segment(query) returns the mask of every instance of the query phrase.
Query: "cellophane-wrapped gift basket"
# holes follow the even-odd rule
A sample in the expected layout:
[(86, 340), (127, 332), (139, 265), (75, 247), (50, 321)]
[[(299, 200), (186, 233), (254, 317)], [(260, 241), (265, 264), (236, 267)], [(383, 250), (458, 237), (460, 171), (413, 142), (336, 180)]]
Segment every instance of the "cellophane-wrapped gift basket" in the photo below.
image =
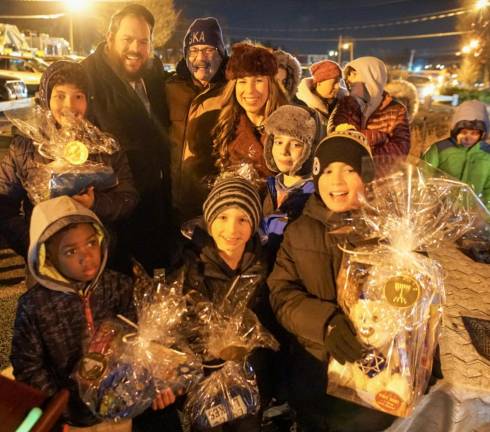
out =
[(366, 347), (365, 354), (359, 362), (341, 364), (331, 357), (328, 366), (328, 382), (327, 393), (397, 416), (408, 416), (426, 389), (430, 377), (437, 344), (444, 300), (444, 274), (439, 263), (428, 257), (426, 252), (458, 238), (472, 227), (475, 220), (481, 217), (482, 204), (468, 185), (441, 175), (420, 160), (394, 161), (390, 169), (383, 172), (383, 176), (367, 184), (358, 222), (358, 235), (363, 239), (354, 246), (345, 246), (342, 266), (338, 276), (338, 304), (354, 325), (358, 338)]

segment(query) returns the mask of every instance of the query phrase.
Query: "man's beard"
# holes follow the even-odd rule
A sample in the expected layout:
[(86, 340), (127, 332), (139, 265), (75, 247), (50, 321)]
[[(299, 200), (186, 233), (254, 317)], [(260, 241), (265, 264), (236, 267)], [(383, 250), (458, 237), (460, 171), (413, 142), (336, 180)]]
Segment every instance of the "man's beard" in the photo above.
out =
[[(109, 60), (112, 66), (118, 74), (129, 81), (136, 81), (142, 78), (146, 70), (148, 70), (152, 62), (149, 58), (138, 70), (134, 72), (130, 72), (125, 68), (123, 58), (117, 53), (113, 52), (108, 48), (107, 52)], [(123, 54), (123, 56), (128, 55), (136, 56), (141, 58), (141, 54), (132, 52), (128, 52)]]

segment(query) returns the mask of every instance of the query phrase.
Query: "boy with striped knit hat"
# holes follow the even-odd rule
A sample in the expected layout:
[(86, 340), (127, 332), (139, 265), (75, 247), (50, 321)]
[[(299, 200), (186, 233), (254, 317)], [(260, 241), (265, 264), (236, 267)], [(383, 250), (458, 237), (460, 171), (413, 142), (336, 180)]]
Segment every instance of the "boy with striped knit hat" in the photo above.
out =
[[(236, 277), (243, 274), (257, 276), (259, 280), (248, 306), (257, 316), (264, 326), (270, 330), (270, 320), (274, 318), (268, 302), (268, 291), (265, 282), (267, 267), (258, 233), (258, 228), (262, 213), (260, 197), (252, 182), (240, 177), (232, 177), (219, 180), (210, 192), (203, 206), (203, 222), (194, 228), (189, 244), (183, 250), (183, 264), (185, 272), (184, 283), (184, 294), (192, 290), (197, 291), (216, 305), (220, 304)], [(271, 398), (271, 389), (269, 365), (270, 351), (263, 349), (255, 349), (248, 358), (256, 373), (262, 408)], [(260, 414), (246, 416), (224, 425), (224, 430), (246, 429), (248, 431), (260, 431)]]

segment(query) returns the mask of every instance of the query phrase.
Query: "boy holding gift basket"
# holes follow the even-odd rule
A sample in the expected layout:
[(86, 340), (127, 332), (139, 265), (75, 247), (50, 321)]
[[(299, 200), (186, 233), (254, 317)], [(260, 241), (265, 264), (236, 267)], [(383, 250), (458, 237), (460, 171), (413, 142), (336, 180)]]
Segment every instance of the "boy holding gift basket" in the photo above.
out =
[(80, 64), (69, 61), (58, 61), (49, 66), (42, 76), (39, 93), (40, 105), (31, 110), (22, 110), (8, 116), (21, 132), (12, 139), (8, 153), (0, 164), (0, 230), (14, 250), (25, 258), (27, 254), (29, 221), (33, 205), (48, 198), (64, 194), (71, 195), (78, 202), (94, 211), (105, 223), (113, 223), (130, 215), (137, 203), (138, 197), (126, 156), (111, 137), (101, 132), (86, 120), (89, 110), (87, 77)]
[[(83, 343), (104, 319), (115, 318), (118, 313), (134, 319), (135, 312), (132, 302), (132, 280), (128, 277), (105, 269), (108, 252), (107, 233), (94, 213), (70, 197), (63, 196), (42, 202), (34, 208), (30, 227), (29, 269), (37, 283), (20, 298), (16, 316), (12, 345), (11, 360), (16, 379), (37, 388), (50, 395), (64, 387), (70, 389), (70, 400), (65, 421), (74, 426), (91, 426), (98, 421), (80, 399), (76, 385), (70, 376), (83, 354)], [(120, 431), (131, 430), (127, 422), (126, 428)]]
[[(190, 243), (184, 252), (185, 279), (184, 290), (201, 311), (206, 308), (213, 310), (210, 318), (200, 319), (205, 322), (194, 334), (205, 334), (203, 343), (193, 349), (202, 353), (209, 377), (187, 399), (186, 410), (195, 429), (260, 431), (261, 417), (259, 403), (263, 408), (271, 398), (271, 391), (268, 348), (277, 347), (275, 342), (262, 327), (256, 317), (268, 328), (273, 317), (264, 283), (267, 267), (257, 231), (261, 215), (260, 196), (251, 181), (235, 175), (218, 180), (203, 205), (205, 227), (195, 226)], [(245, 371), (249, 362), (256, 376), (260, 399), (255, 388), (255, 380)]]
[(309, 199), (301, 216), (288, 227), (279, 251), (274, 269), (268, 280), (272, 307), (278, 320), (295, 338), (291, 347), (289, 390), (291, 406), (296, 409), (299, 422), (304, 431), (376, 431), (385, 429), (394, 421), (392, 416), (353, 404), (326, 394), (327, 361), (330, 356), (342, 363), (361, 360), (365, 348), (360, 341), (349, 318), (344, 314), (337, 303), (336, 282), (342, 259), (342, 253), (338, 246), (347, 244), (353, 240), (350, 235), (340, 228), (360, 205), (359, 195), (363, 193), (365, 181), (371, 180), (373, 173), (371, 152), (365, 136), (355, 131), (344, 131), (331, 134), (320, 143), (315, 152), (313, 167), (313, 177), (315, 192)]

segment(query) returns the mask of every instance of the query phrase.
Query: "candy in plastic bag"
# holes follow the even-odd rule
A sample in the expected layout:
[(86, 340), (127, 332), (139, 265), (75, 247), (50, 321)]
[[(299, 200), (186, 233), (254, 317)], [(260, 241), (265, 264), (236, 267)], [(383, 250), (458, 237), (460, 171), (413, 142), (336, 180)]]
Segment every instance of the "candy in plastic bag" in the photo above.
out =
[(116, 420), (135, 417), (150, 406), (155, 396), (155, 388), (153, 379), (148, 368), (144, 363), (136, 361), (132, 353), (134, 349), (134, 333), (129, 333), (128, 329), (119, 322), (111, 321), (103, 321), (92, 338), (75, 374), (75, 378), (78, 383), (80, 396), (94, 414), (99, 418)]
[(196, 389), (190, 394), (184, 409), (193, 426), (199, 430), (206, 430), (248, 415), (253, 415), (257, 413), (260, 405), (259, 395), (253, 371), (246, 364), (227, 361), (222, 367), (200, 383)]

